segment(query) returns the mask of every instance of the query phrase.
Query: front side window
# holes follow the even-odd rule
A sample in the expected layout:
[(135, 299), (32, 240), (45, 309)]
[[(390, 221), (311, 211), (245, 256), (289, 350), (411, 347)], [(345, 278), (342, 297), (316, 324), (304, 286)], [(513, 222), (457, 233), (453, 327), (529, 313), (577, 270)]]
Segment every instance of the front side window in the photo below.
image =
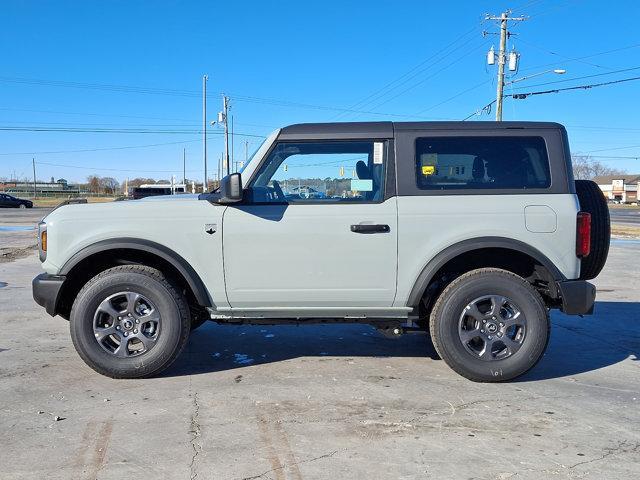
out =
[(250, 186), (252, 203), (303, 203), (352, 202), (377, 202), (383, 200), (384, 184), (384, 170), (386, 158), (386, 141), (328, 141), (324, 142), (286, 142), (278, 143), (258, 172)]
[(418, 188), (426, 190), (473, 189), (525, 189), (550, 187), (551, 181), (546, 145), (542, 137), (441, 137), (417, 138), (416, 143), (416, 171)]

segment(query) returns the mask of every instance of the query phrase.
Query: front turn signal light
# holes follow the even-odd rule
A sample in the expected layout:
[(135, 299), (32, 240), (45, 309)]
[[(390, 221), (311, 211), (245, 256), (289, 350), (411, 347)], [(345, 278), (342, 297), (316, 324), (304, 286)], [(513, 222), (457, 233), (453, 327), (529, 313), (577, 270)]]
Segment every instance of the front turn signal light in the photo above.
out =
[(44, 252), (48, 251), (47, 250), (47, 232), (46, 230), (41, 232), (40, 245), (41, 250)]

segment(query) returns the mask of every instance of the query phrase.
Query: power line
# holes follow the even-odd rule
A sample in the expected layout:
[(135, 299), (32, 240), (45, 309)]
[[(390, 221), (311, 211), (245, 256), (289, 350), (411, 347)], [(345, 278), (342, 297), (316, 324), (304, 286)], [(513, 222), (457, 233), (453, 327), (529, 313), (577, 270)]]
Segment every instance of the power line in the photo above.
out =
[(590, 158), (610, 159), (613, 160), (625, 159), (640, 160), (640, 156), (616, 156), (596, 155), (586, 155)]
[[(564, 88), (533, 92), (508, 94), (504, 95), (504, 97), (511, 97), (515, 99), (524, 99), (530, 96), (540, 95), (580, 89), (588, 89), (633, 81), (640, 80), (640, 77), (633, 77), (629, 78), (594, 84), (583, 85), (568, 87)], [(462, 121), (465, 121), (474, 116), (485, 112), (490, 113), (492, 105), (497, 101), (493, 100), (480, 109), (465, 117)]]
[[(145, 168), (135, 169), (105, 168), (84, 166), (43, 162), (37, 161), (36, 164), (41, 165), (54, 166), (56, 167), (71, 168), (98, 171), (131, 172), (140, 172), (142, 171), (152, 173), (174, 173), (182, 170), (179, 168), (172, 170), (150, 170)], [(200, 171), (198, 170), (186, 170), (191, 172), (194, 171)]]
[(632, 77), (630, 78), (622, 79), (606, 82), (596, 84), (582, 85), (563, 88), (557, 89), (553, 89), (544, 91), (521, 93), (517, 93), (506, 95), (511, 97), (515, 99), (523, 99), (529, 96), (539, 95), (553, 93), (558, 93), (564, 91), (574, 90), (581, 89), (588, 89), (603, 86), (622, 83), (633, 81), (640, 80), (640, 77)]
[(166, 121), (166, 120), (186, 122), (192, 122), (192, 120), (177, 118), (158, 117), (150, 116), (115, 114), (111, 114), (88, 112), (78, 112), (58, 111), (48, 110), (26, 109), (6, 107), (0, 107), (0, 110), (5, 111), (19, 112), (40, 113), (48, 114), (67, 115), (87, 116), (110, 117), (125, 118), (142, 119), (161, 120)]
[[(202, 130), (197, 130), (185, 129), (181, 130), (175, 129), (161, 129), (139, 128), (102, 128), (68, 127), (36, 126), (21, 127), (5, 126), (0, 126), (0, 131), (15, 131), (38, 132), (54, 132), (77, 133), (114, 133), (119, 134), (123, 133), (136, 134), (202, 134)], [(243, 137), (265, 138), (265, 136), (253, 134), (241, 133), (234, 134)], [(223, 135), (223, 132), (210, 132), (209, 135)]]
[(549, 54), (556, 56), (565, 60), (572, 61), (576, 61), (587, 65), (592, 66), (599, 68), (611, 70), (611, 68), (593, 63), (577, 59), (571, 60), (571, 57), (549, 50), (543, 47), (538, 46), (527, 41), (522, 40), (522, 38), (518, 38), (518, 42), (529, 46)]
[(640, 145), (630, 145), (632, 146), (617, 147), (611, 148), (607, 148), (595, 150), (591, 150), (584, 153), (600, 152), (618, 150), (620, 150), (632, 148), (640, 148)]
[[(617, 52), (640, 47), (640, 43), (631, 45), (614, 49), (583, 56), (566, 59), (564, 63), (577, 62), (586, 59)], [(529, 67), (522, 69), (523, 72), (544, 67), (551, 66), (556, 66), (557, 62), (552, 63), (540, 64)]]
[(564, 83), (578, 80), (609, 75), (625, 72), (639, 70), (640, 66), (636, 66), (634, 67), (628, 68), (607, 72), (577, 77), (569, 78), (561, 80), (551, 81), (542, 83), (527, 85), (520, 87), (512, 87), (519, 90), (523, 89), (560, 83)]
[(198, 142), (201, 140), (189, 140), (187, 141), (183, 141), (159, 143), (140, 145), (136, 145), (112, 147), (80, 149), (68, 150), (44, 151), (22, 152), (16, 152), (0, 153), (1, 156), (35, 155), (48, 154), (77, 153), (103, 151), (120, 150), (129, 149), (146, 148), (151, 147), (173, 145)]
[(480, 48), (485, 46), (488, 42), (486, 39), (479, 44), (473, 47), (464, 54), (448, 64), (437, 70), (437, 71), (423, 79), (417, 82), (393, 96), (374, 106), (371, 108), (378, 108), (403, 95), (409, 91), (423, 84), (427, 81), (436, 76), (443, 71), (447, 69), (456, 64), (476, 51)]
[(426, 112), (444, 104), (480, 87), (488, 83), (492, 80), (490, 79), (480, 83), (461, 92), (438, 103), (424, 109), (415, 114), (418, 115)]
[[(349, 108), (355, 108), (362, 107), (373, 102), (385, 95), (402, 85), (416, 76), (431, 68), (432, 64), (423, 69), (421, 67), (437, 57), (464, 38), (475, 32), (477, 28), (475, 25), (472, 29), (461, 35), (444, 47), (403, 74), (382, 87), (358, 102), (357, 102)], [(406, 81), (394, 86), (393, 85), (401, 81), (406, 78)], [(336, 118), (346, 114), (342, 113), (335, 117)]]
[[(117, 85), (74, 82), (57, 81), (12, 77), (0, 76), (0, 82), (22, 84), (85, 89), (96, 90), (100, 90), (119, 93), (130, 93), (154, 95), (183, 96), (181, 97), (201, 98), (201, 93), (196, 91), (169, 89), (162, 89)], [(229, 94), (235, 102), (245, 102), (283, 107), (352, 113), (394, 117), (403, 118), (416, 118), (415, 116), (384, 112), (380, 112), (366, 111), (326, 105), (309, 104), (278, 99)], [(219, 94), (208, 94), (207, 98), (217, 98)]]

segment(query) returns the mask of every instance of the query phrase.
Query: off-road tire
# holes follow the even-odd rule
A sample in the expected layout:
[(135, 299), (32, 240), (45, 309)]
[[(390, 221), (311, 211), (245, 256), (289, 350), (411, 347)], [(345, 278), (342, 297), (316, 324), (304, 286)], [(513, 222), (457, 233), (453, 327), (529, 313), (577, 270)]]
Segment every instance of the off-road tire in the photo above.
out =
[[(99, 373), (112, 378), (142, 378), (156, 375), (168, 367), (180, 354), (187, 342), (191, 326), (191, 318), (187, 302), (179, 290), (171, 284), (159, 270), (145, 266), (135, 265), (124, 265), (105, 270), (87, 282), (78, 294), (72, 306), (70, 318), (70, 330), (73, 343), (78, 353), (87, 365)], [(142, 294), (154, 303), (161, 316), (162, 326), (156, 343), (152, 349), (139, 355), (126, 358), (119, 358), (103, 350), (94, 337), (93, 318), (98, 305), (108, 296), (120, 291), (130, 291)]]
[(591, 250), (589, 255), (581, 259), (581, 268), (580, 279), (587, 280), (595, 278), (600, 272), (606, 263), (610, 242), (610, 218), (609, 211), (606, 200), (600, 188), (595, 182), (588, 180), (576, 180), (575, 185), (581, 211), (587, 212), (591, 214)]
[[(436, 351), (449, 367), (467, 379), (478, 382), (501, 382), (510, 380), (524, 374), (536, 365), (546, 350), (550, 329), (548, 311), (539, 293), (523, 278), (505, 270), (494, 268), (481, 268), (462, 275), (450, 283), (439, 296), (431, 312), (430, 321), (430, 334)], [(527, 321), (527, 331), (520, 349), (507, 358), (484, 361), (466, 350), (458, 334), (460, 316), (468, 303), (485, 295), (501, 295), (511, 299), (518, 304)]]

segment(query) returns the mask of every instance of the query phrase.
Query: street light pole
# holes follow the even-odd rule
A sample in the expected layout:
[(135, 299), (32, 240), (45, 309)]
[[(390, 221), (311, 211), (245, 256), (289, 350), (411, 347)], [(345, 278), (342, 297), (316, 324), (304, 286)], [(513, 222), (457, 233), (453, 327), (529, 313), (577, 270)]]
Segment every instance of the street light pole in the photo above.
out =
[(523, 77), (506, 82), (505, 81), (505, 86), (508, 85), (522, 81), (535, 77), (549, 73), (561, 74), (565, 74), (567, 70), (563, 69), (551, 69), (553, 70), (548, 70)]

